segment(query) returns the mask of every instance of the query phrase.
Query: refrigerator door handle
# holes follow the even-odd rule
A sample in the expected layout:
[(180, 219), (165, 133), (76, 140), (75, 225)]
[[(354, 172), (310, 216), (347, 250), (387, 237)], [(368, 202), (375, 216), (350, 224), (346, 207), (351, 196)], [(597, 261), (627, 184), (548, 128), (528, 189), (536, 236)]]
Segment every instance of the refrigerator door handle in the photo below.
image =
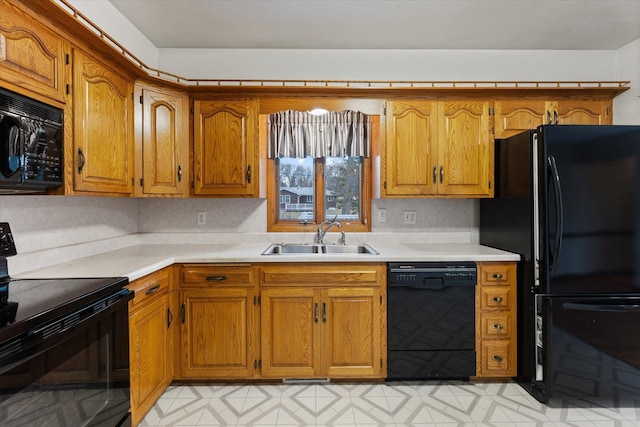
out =
[(592, 312), (640, 312), (640, 303), (632, 304), (634, 303), (626, 304), (609, 304), (587, 303), (564, 303), (563, 308), (567, 310), (594, 311)]
[(556, 216), (555, 239), (553, 251), (551, 254), (549, 269), (552, 274), (556, 270), (562, 244), (563, 222), (563, 215), (562, 194), (559, 175), (556, 162), (554, 156), (549, 156), (548, 159), (549, 170), (551, 177), (551, 181), (553, 185), (556, 208)]

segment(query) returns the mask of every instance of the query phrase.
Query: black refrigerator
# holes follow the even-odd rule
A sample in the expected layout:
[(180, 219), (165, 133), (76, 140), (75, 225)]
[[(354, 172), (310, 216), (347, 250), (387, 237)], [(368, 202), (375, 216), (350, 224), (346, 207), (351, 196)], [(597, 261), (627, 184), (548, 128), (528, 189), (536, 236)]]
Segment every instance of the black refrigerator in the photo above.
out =
[(495, 142), (495, 198), (481, 200), (479, 230), (481, 244), (517, 253), (522, 257), (518, 267), (518, 382), (535, 398), (550, 405), (581, 401), (610, 405), (632, 405), (640, 400), (640, 126), (545, 125)]

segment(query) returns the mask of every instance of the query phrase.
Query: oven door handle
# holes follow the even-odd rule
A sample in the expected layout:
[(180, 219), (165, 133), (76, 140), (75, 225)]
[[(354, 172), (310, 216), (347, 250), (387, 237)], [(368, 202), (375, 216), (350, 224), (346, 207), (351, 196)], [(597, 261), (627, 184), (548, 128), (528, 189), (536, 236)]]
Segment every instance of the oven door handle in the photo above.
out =
[(561, 306), (567, 310), (589, 311), (598, 312), (640, 312), (640, 301), (636, 301), (633, 303), (617, 303), (613, 304), (603, 303), (581, 303), (577, 302), (569, 303), (565, 303)]

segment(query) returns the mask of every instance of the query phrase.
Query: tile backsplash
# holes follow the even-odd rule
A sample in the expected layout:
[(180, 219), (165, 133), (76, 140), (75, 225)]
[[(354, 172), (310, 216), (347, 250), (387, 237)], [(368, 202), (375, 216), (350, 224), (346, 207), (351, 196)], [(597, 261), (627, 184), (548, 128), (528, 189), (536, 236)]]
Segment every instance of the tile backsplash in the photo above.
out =
[[(23, 272), (138, 243), (141, 236), (153, 235), (154, 242), (164, 239), (172, 241), (172, 237), (182, 233), (181, 239), (205, 235), (208, 242), (214, 243), (242, 233), (264, 239), (266, 232), (267, 203), (265, 199), (149, 199), (67, 196), (12, 195), (0, 197), (0, 221), (10, 223), (19, 255), (9, 260), (10, 272)], [(436, 236), (438, 241), (446, 241), (448, 234), (454, 242), (477, 242), (478, 201), (469, 199), (373, 199), (372, 204), (372, 233), (378, 233), (386, 239), (390, 236), (400, 238), (429, 234)], [(404, 211), (416, 212), (416, 224), (404, 224)], [(198, 225), (198, 212), (205, 212), (206, 224)], [(378, 212), (385, 209), (385, 222), (380, 222)]]

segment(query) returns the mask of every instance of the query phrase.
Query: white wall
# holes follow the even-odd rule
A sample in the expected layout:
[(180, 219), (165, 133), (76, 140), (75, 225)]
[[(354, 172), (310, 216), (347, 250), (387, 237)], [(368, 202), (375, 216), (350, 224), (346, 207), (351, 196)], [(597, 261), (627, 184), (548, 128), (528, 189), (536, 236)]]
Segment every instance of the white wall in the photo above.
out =
[(636, 125), (640, 124), (640, 38), (617, 51), (616, 64), (617, 68), (616, 72), (617, 80), (624, 81), (630, 81), (630, 89), (614, 98), (614, 124), (631, 124)]
[(129, 51), (140, 60), (150, 67), (156, 68), (158, 64), (158, 49), (135, 27), (107, 0), (67, 0), (72, 6), (86, 17), (90, 21)]
[(434, 50), (328, 50), (222, 49), (159, 49), (159, 69), (192, 78), (243, 79), (338, 80), (410, 80), (433, 81), (518, 81), (563, 80), (567, 81), (616, 80), (615, 51), (558, 51)]

